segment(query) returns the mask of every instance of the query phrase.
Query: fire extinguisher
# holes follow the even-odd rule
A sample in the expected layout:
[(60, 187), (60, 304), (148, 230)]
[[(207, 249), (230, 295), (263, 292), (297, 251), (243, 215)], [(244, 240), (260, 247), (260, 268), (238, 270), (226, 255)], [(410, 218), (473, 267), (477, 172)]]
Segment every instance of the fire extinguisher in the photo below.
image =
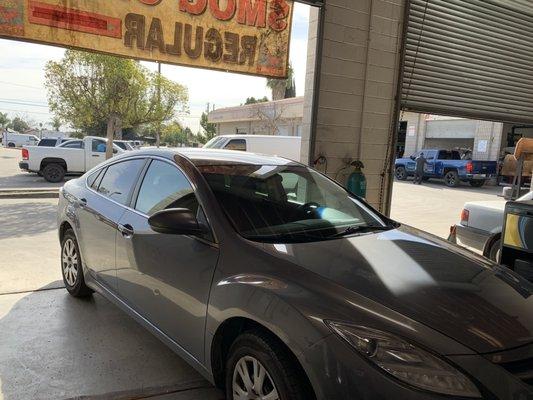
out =
[(365, 176), (362, 170), (364, 168), (364, 164), (358, 160), (353, 161), (349, 164), (355, 169), (348, 177), (347, 182), (347, 189), (352, 193), (360, 197), (366, 197), (366, 191), (367, 185)]

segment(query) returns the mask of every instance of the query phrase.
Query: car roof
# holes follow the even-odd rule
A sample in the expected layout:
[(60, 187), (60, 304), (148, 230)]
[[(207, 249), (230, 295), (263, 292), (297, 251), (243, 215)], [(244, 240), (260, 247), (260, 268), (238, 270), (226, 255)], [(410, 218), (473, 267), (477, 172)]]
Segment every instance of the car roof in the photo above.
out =
[(230, 164), (241, 165), (299, 165), (299, 163), (291, 160), (280, 157), (233, 150), (195, 148), (194, 148), (149, 148), (137, 151), (132, 155), (146, 155), (159, 156), (172, 159), (177, 155), (181, 155), (187, 157), (191, 162), (197, 166), (214, 165), (226, 165)]

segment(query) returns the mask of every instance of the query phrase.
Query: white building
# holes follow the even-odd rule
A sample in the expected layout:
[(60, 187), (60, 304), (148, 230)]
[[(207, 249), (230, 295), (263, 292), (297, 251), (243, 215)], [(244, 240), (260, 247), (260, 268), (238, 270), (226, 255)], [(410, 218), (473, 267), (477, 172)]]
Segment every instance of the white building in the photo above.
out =
[(275, 101), (265, 102), (233, 107), (221, 108), (213, 111), (208, 114), (208, 122), (216, 124), (217, 135), (244, 134), (253, 134), (272, 135), (301, 136), (303, 113), (304, 97), (296, 97)]

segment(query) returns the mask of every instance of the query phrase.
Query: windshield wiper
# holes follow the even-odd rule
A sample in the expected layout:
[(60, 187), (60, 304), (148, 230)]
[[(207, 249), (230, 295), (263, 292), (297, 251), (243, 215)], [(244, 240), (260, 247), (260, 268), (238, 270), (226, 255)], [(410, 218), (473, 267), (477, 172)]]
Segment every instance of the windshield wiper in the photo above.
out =
[(385, 231), (393, 229), (393, 227), (389, 225), (385, 226), (365, 225), (356, 225), (348, 227), (342, 231), (329, 236), (330, 238), (335, 237), (340, 237), (353, 234), (377, 231)]

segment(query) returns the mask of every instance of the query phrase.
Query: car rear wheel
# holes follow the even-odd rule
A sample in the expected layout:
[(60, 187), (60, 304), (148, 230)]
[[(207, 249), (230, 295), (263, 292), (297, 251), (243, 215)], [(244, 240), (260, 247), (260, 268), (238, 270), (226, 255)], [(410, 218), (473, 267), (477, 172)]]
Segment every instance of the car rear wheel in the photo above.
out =
[(69, 229), (64, 234), (61, 245), (61, 265), (63, 281), (68, 292), (75, 297), (85, 297), (91, 294), (92, 290), (86, 286), (84, 278), (80, 251), (73, 231)]
[(66, 172), (62, 165), (61, 165), (53, 163), (47, 165), (43, 168), (42, 173), (43, 176), (48, 182), (55, 183), (61, 182), (64, 178)]
[(445, 174), (444, 181), (447, 187), (455, 187), (459, 186), (460, 182), (457, 171), (450, 171)]
[(8, 142), (8, 147), (13, 148), (15, 147), (15, 144), (11, 142), (9, 144)]
[(485, 184), (485, 180), (471, 180), (470, 183), (471, 186), (476, 188), (481, 187)]
[(407, 175), (405, 167), (401, 166), (397, 166), (395, 170), (395, 175), (396, 179), (403, 181), (404, 181), (407, 179)]
[(284, 347), (269, 335), (259, 331), (245, 333), (238, 337), (231, 347), (226, 366), (226, 377), (225, 381), (226, 393), (226, 399), (231, 400), (256, 399), (283, 400), (310, 400), (314, 398), (306, 381)]
[(488, 257), (493, 261), (497, 262), (498, 263), (500, 262), (501, 242), (501, 238), (499, 238), (492, 243), (488, 253)]

